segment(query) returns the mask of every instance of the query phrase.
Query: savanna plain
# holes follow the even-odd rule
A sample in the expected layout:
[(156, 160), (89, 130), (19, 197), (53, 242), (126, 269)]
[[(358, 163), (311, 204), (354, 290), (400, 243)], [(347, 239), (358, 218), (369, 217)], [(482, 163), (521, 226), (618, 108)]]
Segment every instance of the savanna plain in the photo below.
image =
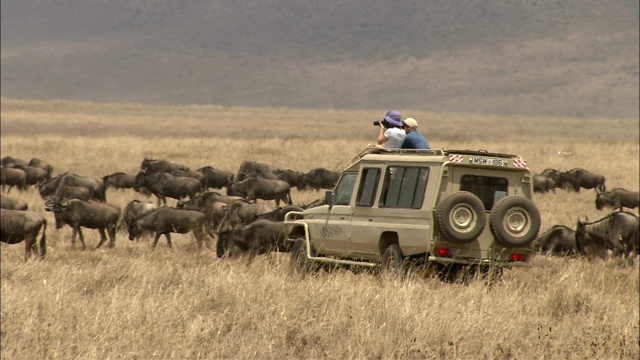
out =
[[(1, 354), (3, 359), (525, 359), (637, 359), (639, 355), (639, 267), (615, 259), (606, 261), (536, 255), (529, 267), (509, 270), (491, 287), (476, 279), (466, 283), (446, 283), (414, 275), (405, 279), (381, 278), (373, 273), (338, 270), (300, 279), (289, 275), (289, 254), (275, 253), (257, 258), (249, 265), (245, 259), (218, 259), (212, 250), (198, 251), (192, 235), (174, 235), (174, 248), (168, 248), (163, 237), (154, 251), (149, 240), (129, 241), (126, 232), (118, 232), (115, 248), (94, 250), (99, 238), (96, 230), (84, 230), (89, 251), (71, 247), (71, 228), (55, 229), (55, 221), (34, 187), (22, 193), (14, 190), (8, 195), (26, 200), (31, 210), (45, 215), (48, 221), (46, 259), (24, 261), (24, 245), (1, 245)], [(1, 156), (43, 159), (54, 166), (54, 175), (67, 171), (96, 178), (118, 171), (136, 173), (144, 157), (169, 160), (197, 168), (207, 165), (234, 172), (245, 159), (305, 172), (318, 166), (340, 171), (377, 136), (378, 129), (371, 124), (386, 111), (352, 111), (206, 106), (141, 105), (131, 104), (1, 99)], [(484, 150), (522, 155), (534, 173), (549, 167), (564, 170), (581, 167), (604, 175), (608, 188), (621, 187), (637, 192), (639, 184), (639, 119), (610, 119), (498, 116), (461, 113), (432, 113), (400, 109), (404, 116), (415, 117), (432, 148)], [(542, 217), (542, 231), (558, 223), (573, 228), (579, 219), (595, 220), (610, 213), (594, 209), (595, 191), (572, 192), (561, 190), (534, 196)], [(107, 201), (122, 208), (133, 199), (156, 202), (131, 190), (107, 190)], [(293, 191), (293, 203), (308, 203), (324, 196), (323, 191)]]

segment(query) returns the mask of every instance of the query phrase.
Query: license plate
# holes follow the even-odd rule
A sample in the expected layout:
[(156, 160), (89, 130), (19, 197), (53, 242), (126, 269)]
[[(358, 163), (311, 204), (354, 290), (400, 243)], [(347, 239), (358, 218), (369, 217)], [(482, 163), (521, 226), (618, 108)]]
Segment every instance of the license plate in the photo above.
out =
[(498, 166), (504, 167), (507, 165), (506, 160), (502, 159), (491, 158), (483, 157), (471, 157), (471, 163), (475, 165), (479, 165)]

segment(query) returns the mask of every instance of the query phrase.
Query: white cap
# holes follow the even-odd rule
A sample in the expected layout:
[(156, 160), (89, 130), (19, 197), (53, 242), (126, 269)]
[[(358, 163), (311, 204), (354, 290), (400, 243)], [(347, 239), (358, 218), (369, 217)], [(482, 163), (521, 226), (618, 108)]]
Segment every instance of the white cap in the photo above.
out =
[(407, 126), (408, 126), (412, 128), (417, 128), (418, 126), (418, 125), (417, 121), (413, 118), (408, 118), (403, 121)]

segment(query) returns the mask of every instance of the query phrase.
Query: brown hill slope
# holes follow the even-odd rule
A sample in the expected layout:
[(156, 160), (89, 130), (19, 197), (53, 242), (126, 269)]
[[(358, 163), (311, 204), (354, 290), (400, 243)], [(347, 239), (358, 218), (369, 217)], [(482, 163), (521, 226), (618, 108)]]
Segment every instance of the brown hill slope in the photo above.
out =
[(411, 108), (435, 111), (453, 111), (608, 117), (638, 117), (638, 2), (568, 1), (413, 1), (395, 5), (385, 1), (318, 2), (285, 0), (245, 1), (134, 1), (126, 5), (90, 0), (78, 4), (68, 0), (57, 1), (7, 0), (2, 3), (2, 95), (6, 97), (49, 98), (104, 101), (344, 108)]

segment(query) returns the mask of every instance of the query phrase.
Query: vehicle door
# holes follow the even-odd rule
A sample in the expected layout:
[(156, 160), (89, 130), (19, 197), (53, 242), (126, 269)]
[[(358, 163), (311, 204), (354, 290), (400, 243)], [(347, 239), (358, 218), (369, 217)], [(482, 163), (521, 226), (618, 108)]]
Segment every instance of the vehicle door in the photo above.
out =
[(376, 213), (375, 202), (377, 197), (383, 170), (383, 164), (369, 164), (362, 167), (356, 192), (356, 197), (354, 203), (353, 212), (348, 228), (350, 235), (350, 251), (356, 256), (361, 255), (365, 258), (376, 252), (379, 236), (374, 228), (373, 224)]
[(327, 213), (323, 214), (319, 219), (320, 223), (314, 226), (314, 230), (311, 235), (315, 249), (319, 254), (327, 254), (325, 255), (337, 254), (342, 255), (349, 250), (349, 233), (347, 230), (347, 225), (351, 218), (352, 210), (351, 204), (358, 172), (348, 172), (343, 174), (339, 180), (333, 193), (334, 198), (334, 202), (333, 206), (327, 208)]

